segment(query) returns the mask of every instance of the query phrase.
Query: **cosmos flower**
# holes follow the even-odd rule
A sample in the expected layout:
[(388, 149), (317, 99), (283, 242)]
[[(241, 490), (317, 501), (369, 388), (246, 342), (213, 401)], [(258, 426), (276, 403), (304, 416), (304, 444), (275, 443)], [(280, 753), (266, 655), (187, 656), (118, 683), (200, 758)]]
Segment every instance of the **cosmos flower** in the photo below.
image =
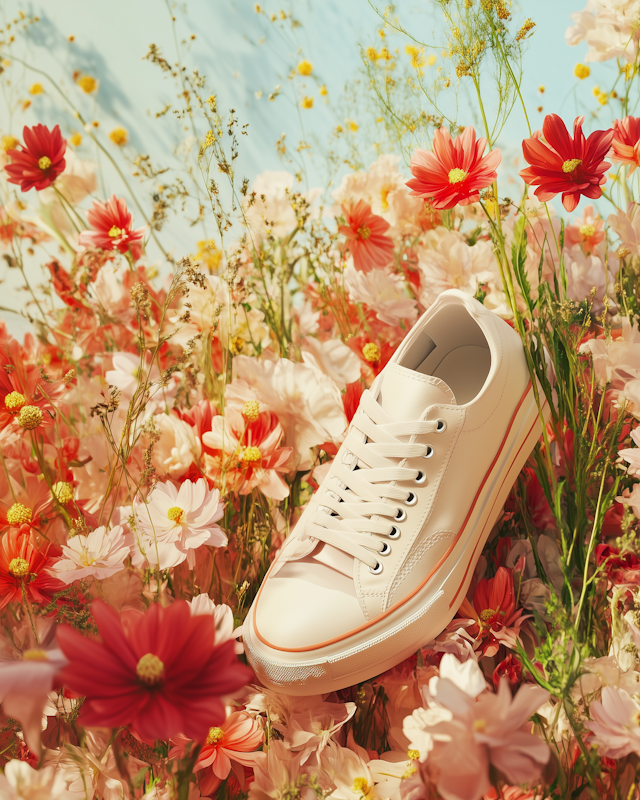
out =
[(82, 231), (79, 236), (78, 243), (83, 247), (98, 247), (106, 251), (117, 250), (124, 254), (130, 252), (134, 261), (138, 260), (142, 253), (142, 241), (145, 228), (133, 230), (133, 219), (123, 198), (117, 198), (115, 194), (105, 203), (94, 201), (92, 207), (87, 213), (87, 218), (92, 230)]
[(467, 127), (462, 134), (453, 141), (448, 130), (442, 126), (434, 132), (432, 152), (417, 148), (411, 160), (411, 170), (413, 177), (407, 183), (412, 195), (425, 198), (433, 208), (440, 210), (450, 209), (458, 205), (468, 205), (479, 200), (479, 192), (498, 178), (496, 170), (501, 161), (500, 149), (495, 149), (483, 157), (487, 139), (481, 138), (476, 141), (476, 133), (473, 127)]
[(48, 556), (48, 546), (40, 551), (30, 543), (30, 536), (21, 534), (20, 529), (14, 527), (9, 529), (3, 536), (0, 542), (0, 608), (4, 608), (10, 602), (22, 603), (23, 591), (29, 601), (44, 604), (48, 603), (55, 592), (60, 590), (64, 585), (49, 573), (55, 561)]
[(528, 185), (536, 186), (535, 195), (542, 203), (550, 200), (561, 192), (564, 208), (570, 212), (576, 208), (581, 195), (595, 200), (602, 195), (601, 187), (607, 180), (605, 174), (611, 165), (604, 160), (611, 146), (614, 135), (614, 129), (595, 131), (586, 139), (582, 131), (584, 117), (576, 117), (572, 139), (563, 121), (557, 114), (546, 115), (543, 125), (544, 142), (539, 133), (523, 141), (523, 154), (530, 166), (521, 171), (520, 175)]
[(629, 169), (627, 177), (630, 177), (633, 172), (640, 164), (640, 118), (628, 116), (622, 120), (614, 120), (613, 124), (614, 136), (612, 142), (612, 148), (609, 156), (612, 161), (628, 165)]
[(78, 534), (68, 540), (67, 544), (62, 546), (63, 557), (56, 562), (52, 569), (54, 575), (67, 584), (83, 578), (92, 577), (100, 580), (109, 577), (124, 568), (124, 560), (129, 554), (129, 547), (125, 544), (122, 526), (118, 525), (108, 529), (104, 526), (98, 527), (87, 535)]
[(26, 192), (33, 188), (40, 191), (50, 186), (65, 169), (66, 163), (64, 156), (67, 144), (57, 124), (52, 130), (41, 124), (31, 127), (25, 126), (23, 130), (24, 144), (20, 150), (14, 149), (7, 150), (7, 155), (11, 157), (11, 163), (6, 165), (5, 169), (9, 176), (8, 182), (19, 185), (22, 191)]
[(146, 740), (167, 739), (181, 733), (194, 741), (205, 742), (211, 726), (221, 724), (225, 718), (222, 698), (238, 691), (252, 678), (252, 672), (236, 659), (232, 640), (216, 645), (214, 641), (214, 620), (210, 615), (191, 616), (188, 603), (179, 599), (166, 608), (154, 603), (146, 612), (126, 611), (126, 623), (113, 608), (100, 601), (92, 603), (91, 609), (101, 637), (99, 641), (88, 639), (67, 625), (58, 628), (58, 642), (69, 663), (60, 673), (60, 679), (71, 691), (85, 698), (79, 720), (87, 727), (117, 727), (128, 725), (136, 735)]
[(341, 206), (347, 224), (339, 226), (339, 232), (346, 237), (345, 250), (352, 255), (355, 268), (365, 272), (375, 268), (382, 268), (386, 266), (392, 261), (394, 249), (393, 240), (387, 235), (390, 225), (383, 218), (372, 213), (370, 205), (361, 200), (354, 204)]

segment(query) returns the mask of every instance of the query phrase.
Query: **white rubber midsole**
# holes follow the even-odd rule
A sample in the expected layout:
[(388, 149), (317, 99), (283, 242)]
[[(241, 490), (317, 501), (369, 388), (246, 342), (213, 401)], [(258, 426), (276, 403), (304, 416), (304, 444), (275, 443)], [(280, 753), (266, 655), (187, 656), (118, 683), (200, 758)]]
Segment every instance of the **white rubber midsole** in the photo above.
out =
[[(276, 650), (261, 642), (255, 634), (250, 612), (243, 626), (243, 638), (249, 660), (262, 683), (286, 694), (297, 695), (321, 694), (366, 680), (390, 668), (411, 655), (442, 632), (455, 614), (466, 594), (479, 556), (492, 528), (499, 516), (513, 484), (541, 435), (540, 417), (531, 387), (515, 417), (503, 448), (479, 495), (460, 537), (446, 560), (424, 587), (395, 611), (376, 623), (338, 642), (304, 653)], [(549, 416), (549, 407), (544, 405), (545, 423)]]

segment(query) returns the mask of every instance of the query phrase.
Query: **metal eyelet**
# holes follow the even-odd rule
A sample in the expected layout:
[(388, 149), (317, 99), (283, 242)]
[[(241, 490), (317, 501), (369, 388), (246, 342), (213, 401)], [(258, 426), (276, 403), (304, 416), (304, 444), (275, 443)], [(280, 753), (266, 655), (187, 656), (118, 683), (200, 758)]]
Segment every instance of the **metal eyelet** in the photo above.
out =
[(388, 537), (393, 540), (396, 540), (400, 538), (401, 534), (400, 529), (393, 525), (391, 533), (388, 534)]
[(401, 522), (406, 520), (407, 516), (406, 511), (403, 510), (405, 509), (398, 508), (397, 513), (394, 518), (396, 521)]
[(442, 433), (446, 428), (446, 421), (442, 419), (438, 419), (437, 422), (436, 430), (438, 433)]
[(420, 470), (419, 469), (418, 474), (414, 480), (414, 483), (420, 485), (426, 482), (426, 474)]
[(417, 502), (418, 499), (414, 492), (410, 492), (406, 500), (404, 501), (406, 506), (414, 506)]
[(383, 569), (383, 566), (381, 562), (377, 562), (375, 567), (373, 568), (369, 567), (369, 569), (370, 573), (374, 575), (378, 575), (382, 573)]
[(384, 556), (388, 556), (391, 552), (391, 546), (387, 543), (389, 542), (384, 542), (383, 544), (383, 548), (380, 552), (379, 550), (379, 555)]
[(423, 458), (431, 458), (434, 454), (434, 449), (431, 445), (427, 445), (427, 449), (425, 455), (424, 453)]

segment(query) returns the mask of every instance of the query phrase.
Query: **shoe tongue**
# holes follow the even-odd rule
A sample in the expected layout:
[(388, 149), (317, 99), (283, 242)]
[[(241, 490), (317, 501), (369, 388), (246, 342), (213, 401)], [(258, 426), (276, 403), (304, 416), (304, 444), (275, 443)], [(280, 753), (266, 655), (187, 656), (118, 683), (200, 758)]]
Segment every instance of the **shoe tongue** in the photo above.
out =
[(441, 380), (432, 376), (422, 374), (397, 364), (392, 363), (387, 365), (383, 373), (379, 398), (379, 402), (382, 407), (390, 416), (399, 421), (419, 419), (427, 407), (434, 404), (457, 404), (454, 395), (450, 388)]

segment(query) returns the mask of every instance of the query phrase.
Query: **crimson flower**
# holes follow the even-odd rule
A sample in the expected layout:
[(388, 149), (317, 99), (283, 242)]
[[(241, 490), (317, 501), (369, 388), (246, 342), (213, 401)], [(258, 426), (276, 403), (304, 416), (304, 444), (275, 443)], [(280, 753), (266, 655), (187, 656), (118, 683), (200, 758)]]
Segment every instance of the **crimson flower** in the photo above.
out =
[(211, 615), (192, 616), (186, 601), (178, 600), (166, 609), (155, 603), (146, 612), (126, 611), (121, 618), (115, 610), (101, 601), (93, 601), (91, 609), (102, 640), (89, 640), (67, 625), (58, 628), (58, 643), (70, 664), (60, 672), (61, 681), (73, 692), (86, 698), (79, 718), (86, 727), (118, 727), (126, 725), (143, 740), (168, 739), (180, 733), (195, 741), (204, 742), (212, 725), (218, 725), (225, 720), (225, 712), (221, 698), (234, 693), (252, 679), (252, 671), (237, 661), (234, 650), (235, 643), (232, 639), (215, 646), (215, 621)]
[(67, 144), (66, 140), (62, 136), (58, 124), (50, 131), (45, 125), (39, 124), (31, 128), (25, 126), (23, 130), (24, 144), (20, 150), (12, 149), (7, 151), (7, 155), (11, 157), (11, 162), (4, 167), (9, 176), (8, 182), (19, 185), (24, 193), (34, 187), (39, 192), (50, 186), (64, 170), (66, 166), (64, 156)]
[(379, 216), (372, 213), (371, 206), (362, 199), (354, 205), (342, 206), (342, 210), (347, 224), (339, 227), (339, 232), (346, 237), (345, 250), (351, 253), (356, 269), (365, 272), (375, 268), (383, 268), (391, 262), (394, 248), (392, 239), (386, 233), (390, 227), (389, 223)]
[(414, 152), (410, 167), (413, 177), (407, 183), (412, 195), (427, 199), (434, 209), (445, 210), (460, 205), (467, 205), (480, 200), (479, 190), (489, 186), (497, 177), (496, 170), (501, 161), (500, 151), (496, 149), (483, 156), (487, 139), (481, 138), (476, 141), (476, 133), (473, 127), (468, 127), (454, 141), (446, 128), (441, 127), (435, 131), (433, 139), (433, 151), (418, 149)]
[(22, 602), (24, 592), (29, 602), (40, 604), (48, 604), (54, 593), (64, 588), (64, 584), (48, 573), (55, 560), (48, 556), (49, 547), (39, 550), (31, 544), (30, 537), (22, 533), (18, 527), (12, 527), (5, 533), (0, 542), (0, 609), (12, 602)]
[(636, 167), (640, 166), (640, 119), (629, 116), (622, 120), (614, 120), (613, 125), (614, 134), (612, 142), (612, 148), (609, 156), (612, 161), (630, 165), (628, 176), (632, 174)]
[(87, 213), (87, 218), (92, 230), (80, 232), (78, 241), (81, 246), (88, 247), (96, 247), (106, 251), (119, 250), (122, 254), (130, 251), (134, 261), (141, 257), (142, 251), (142, 241), (145, 228), (132, 230), (133, 219), (123, 198), (117, 198), (114, 193), (107, 202), (94, 201), (92, 207)]
[(528, 185), (537, 186), (535, 196), (544, 203), (562, 192), (562, 201), (566, 210), (570, 212), (576, 208), (581, 195), (595, 200), (602, 195), (601, 187), (606, 181), (605, 171), (612, 165), (604, 160), (611, 146), (614, 135), (614, 129), (594, 131), (586, 140), (582, 131), (584, 117), (577, 117), (574, 122), (573, 140), (559, 115), (552, 114), (545, 117), (542, 132), (544, 136), (543, 142), (538, 131), (533, 137), (523, 141), (523, 154), (530, 166), (521, 171), (520, 175)]

